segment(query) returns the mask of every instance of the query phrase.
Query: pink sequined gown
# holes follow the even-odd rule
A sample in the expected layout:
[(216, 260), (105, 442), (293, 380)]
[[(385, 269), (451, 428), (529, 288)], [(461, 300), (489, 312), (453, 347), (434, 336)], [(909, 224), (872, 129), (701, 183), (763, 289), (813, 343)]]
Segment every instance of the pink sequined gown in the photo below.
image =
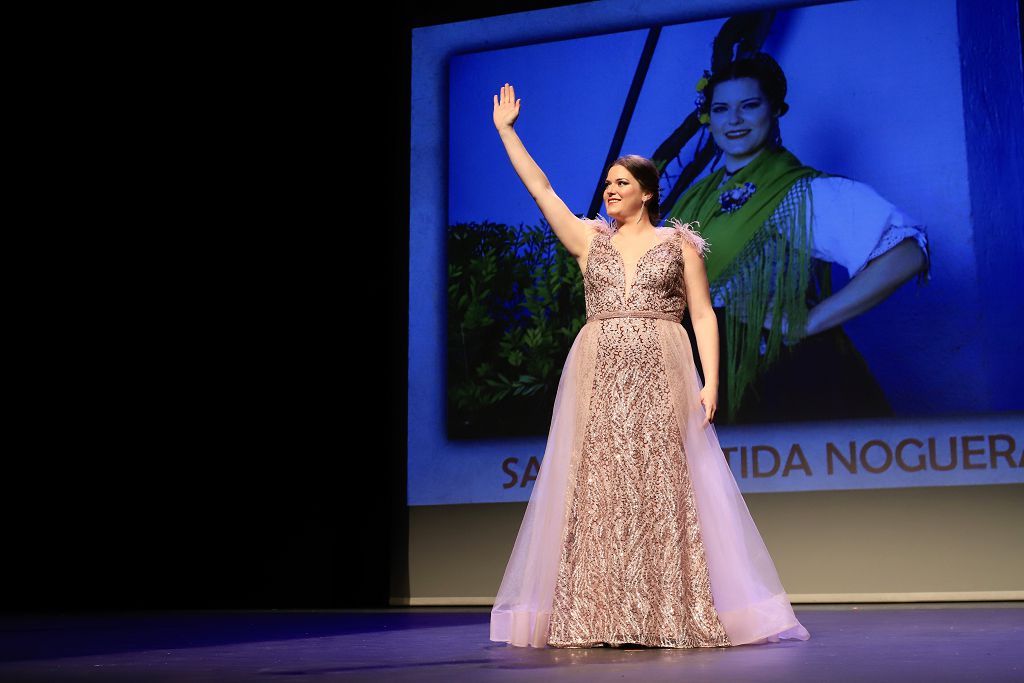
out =
[(602, 221), (586, 221), (595, 234), (588, 253), (584, 284), (588, 319), (571, 346), (558, 387), (543, 461), (491, 614), (490, 639), (517, 646), (587, 647), (628, 643), (673, 648), (730, 646), (810, 637), (798, 621), (723, 454), (713, 425), (702, 427), (704, 412), (698, 396), (702, 385), (694, 364), (690, 341), (679, 322), (687, 301), (683, 277), (683, 240), (704, 251), (707, 243), (686, 225), (662, 228), (659, 242), (629, 266), (610, 240), (612, 229)]

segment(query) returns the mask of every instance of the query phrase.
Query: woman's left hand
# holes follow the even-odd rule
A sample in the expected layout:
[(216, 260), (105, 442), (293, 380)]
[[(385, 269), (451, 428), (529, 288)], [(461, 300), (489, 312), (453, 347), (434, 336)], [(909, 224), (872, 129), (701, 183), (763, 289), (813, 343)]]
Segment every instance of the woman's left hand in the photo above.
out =
[(717, 388), (709, 386), (704, 386), (700, 391), (700, 400), (705, 412), (705, 418), (702, 427), (707, 427), (709, 423), (713, 421), (717, 410)]

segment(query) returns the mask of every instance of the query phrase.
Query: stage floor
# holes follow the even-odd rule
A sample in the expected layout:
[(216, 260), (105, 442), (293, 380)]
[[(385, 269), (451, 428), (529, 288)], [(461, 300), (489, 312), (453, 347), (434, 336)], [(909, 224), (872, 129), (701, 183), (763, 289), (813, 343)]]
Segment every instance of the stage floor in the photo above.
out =
[(604, 648), (589, 649), (517, 648), (488, 640), (489, 608), (416, 608), (387, 610), (160, 612), (113, 614), (0, 615), (0, 681), (232, 682), (239, 681), (502, 681), (667, 681), (691, 683), (775, 681), (829, 683), (864, 682), (1024, 681), (1024, 603), (980, 603), (796, 606), (797, 615), (811, 634), (810, 641), (785, 641), (775, 644), (692, 650)]

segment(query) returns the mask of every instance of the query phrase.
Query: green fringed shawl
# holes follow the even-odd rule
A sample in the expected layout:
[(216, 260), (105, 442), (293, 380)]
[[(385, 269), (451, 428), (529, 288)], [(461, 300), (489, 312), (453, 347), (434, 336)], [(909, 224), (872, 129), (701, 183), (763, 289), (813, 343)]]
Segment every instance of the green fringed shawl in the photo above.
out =
[[(782, 343), (792, 344), (804, 336), (807, 316), (806, 294), (810, 276), (811, 221), (807, 211), (811, 183), (806, 183), (807, 192), (787, 211), (782, 212), (773, 220), (776, 210), (795, 182), (803, 178), (826, 176), (823, 172), (804, 165), (785, 148), (765, 149), (720, 188), (725, 169), (721, 168), (688, 189), (671, 210), (667, 217), (699, 224), (698, 230), (711, 246), (706, 265), (713, 300), (720, 297), (725, 303), (728, 376), (728, 419), (734, 421), (747, 389), (759, 371), (760, 361), (761, 330), (770, 313), (772, 324), (767, 336), (763, 365), (768, 366), (776, 360)], [(731, 213), (722, 211), (719, 195), (742, 185), (752, 182), (757, 188), (741, 207)], [(786, 322), (785, 334), (778, 321)]]

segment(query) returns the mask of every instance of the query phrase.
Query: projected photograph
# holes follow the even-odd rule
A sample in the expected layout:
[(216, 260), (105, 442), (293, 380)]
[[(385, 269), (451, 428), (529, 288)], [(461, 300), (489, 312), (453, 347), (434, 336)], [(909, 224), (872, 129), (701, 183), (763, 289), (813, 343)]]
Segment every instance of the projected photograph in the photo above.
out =
[[(932, 279), (929, 228), (915, 212), (936, 188), (919, 186), (906, 157), (935, 161), (929, 140), (957, 138), (942, 101), (928, 100), (926, 91), (950, 87), (941, 71), (917, 69), (912, 59), (880, 62), (850, 41), (850, 51), (837, 50), (828, 33), (809, 31), (803, 19), (818, 7), (784, 12), (765, 11), (732, 18), (457, 57), (451, 63), (448, 261), (448, 431), (451, 438), (544, 433), (563, 360), (586, 315), (580, 269), (515, 182), (491, 154), (481, 158), (482, 138), (495, 136), (483, 105), (508, 71), (518, 75), (517, 91), (526, 95), (522, 126), (535, 154), (555, 161), (547, 167), (558, 190), (582, 217), (601, 213), (602, 159), (632, 152), (653, 159), (660, 171), (662, 217), (694, 223), (711, 245), (706, 263), (722, 339), (720, 424), (877, 417), (933, 412), (924, 400), (929, 365), (894, 318), (921, 320), (931, 313), (916, 295), (916, 288)], [(898, 135), (880, 103), (908, 98), (929, 101), (928, 131), (916, 121), (901, 147), (889, 143)], [(722, 159), (763, 148), (757, 159), (732, 178)], [(623, 46), (614, 66), (593, 68), (611, 42)], [(862, 338), (885, 337), (886, 344), (858, 343), (843, 327), (857, 318)], [(869, 154), (869, 180), (851, 176)]]
[[(442, 162), (414, 169), (414, 178), (444, 177), (413, 198), (418, 217), (413, 245), (423, 244), (411, 301), (430, 301), (437, 314), (413, 314), (409, 420), (423, 464), (410, 469), (410, 491), (422, 491), (422, 501), (524, 501), (540, 469), (563, 384), (583, 393), (607, 388), (565, 375), (590, 321), (616, 308), (661, 310), (685, 337), (701, 388), (707, 382), (689, 301), (650, 297), (651, 276), (663, 276), (669, 248), (617, 255), (616, 218), (606, 201), (605, 184), (617, 159), (641, 157), (652, 163), (651, 182), (642, 182), (653, 231), (676, 232), (700, 249), (718, 336), (717, 403), (713, 420), (730, 466), (746, 492), (1006, 481), (1024, 467), (1018, 432), (1024, 401), (1012, 387), (1024, 380), (1024, 364), (1003, 332), (1021, 319), (1015, 263), (1021, 251), (1020, 204), (1000, 189), (1009, 167), (992, 162), (1002, 137), (990, 124), (1020, 127), (1018, 74), (969, 71), (971, 45), (1019, 40), (1016, 35), (979, 35), (958, 13), (958, 3), (858, 1), (690, 18), (627, 26), (554, 31), (545, 41), (524, 34), (476, 42), (469, 25), (449, 29), (456, 48), (436, 61), (439, 79), (423, 89), (422, 141), (436, 140)], [(618, 283), (599, 291), (588, 278), (588, 253), (541, 208), (508, 154), (493, 111), (506, 83), (514, 87), (514, 133), (572, 219), (602, 234), (595, 269)], [(620, 388), (597, 399), (591, 417), (613, 408), (647, 358), (669, 372), (659, 399), (641, 409), (648, 420), (665, 418), (670, 394), (681, 381), (670, 357), (679, 344), (623, 348), (636, 359), (628, 373), (600, 375)], [(423, 234), (423, 216), (436, 220), (435, 234)], [(440, 29), (424, 45), (444, 44)]]

